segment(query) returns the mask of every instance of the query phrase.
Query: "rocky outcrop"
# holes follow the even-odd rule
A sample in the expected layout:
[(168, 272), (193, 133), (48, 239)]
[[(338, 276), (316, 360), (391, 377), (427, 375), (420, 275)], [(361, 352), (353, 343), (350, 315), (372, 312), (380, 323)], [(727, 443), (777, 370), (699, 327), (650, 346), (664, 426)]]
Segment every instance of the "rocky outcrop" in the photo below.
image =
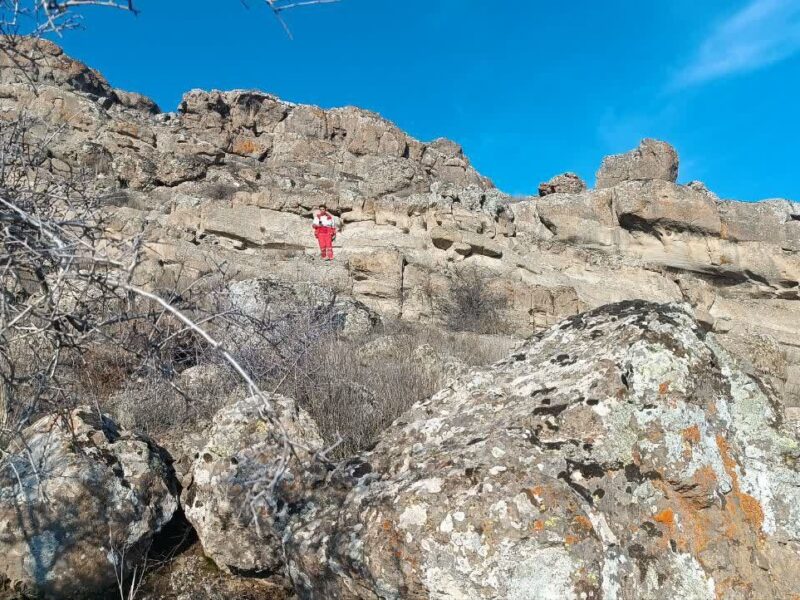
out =
[[(304, 282), (292, 283), (272, 277), (239, 281), (231, 284), (228, 291), (228, 298), (231, 308), (253, 318), (268, 323), (294, 322), (303, 311), (306, 318), (329, 330), (335, 331), (346, 336), (367, 334), (380, 323), (380, 316), (363, 304), (345, 296), (340, 296), (330, 288), (315, 284)], [(280, 335), (281, 331), (276, 331), (276, 336)]]
[[(272, 527), (272, 522), (279, 518), (270, 502), (273, 479), (282, 471), (278, 495), (291, 496), (301, 482), (299, 476), (312, 454), (323, 448), (323, 443), (311, 418), (290, 399), (270, 394), (268, 399), (273, 408), (271, 414), (262, 398), (254, 396), (226, 407), (216, 415), (206, 444), (198, 453), (191, 469), (191, 479), (181, 497), (185, 514), (197, 533), (205, 554), (225, 571), (263, 577), (282, 574), (284, 562), (280, 537)], [(266, 418), (270, 414), (282, 427), (288, 439), (297, 445), (288, 455), (282, 436)]]
[[(143, 263), (135, 274), (138, 282), (158, 289), (182, 288), (224, 267), (230, 282), (268, 277), (292, 283), (307, 282), (334, 290), (339, 299), (350, 296), (382, 316), (435, 323), (443, 320), (438, 300), (447, 295), (462, 265), (476, 269), (506, 301), (502, 317), (521, 335), (529, 335), (582, 310), (625, 299), (691, 302), (696, 314), (730, 348), (780, 390), (791, 389), (788, 370), (800, 364), (798, 310), (800, 295), (800, 204), (783, 199), (749, 203), (720, 200), (699, 184), (677, 185), (678, 156), (669, 144), (647, 139), (634, 151), (605, 159), (598, 177), (598, 189), (577, 191), (581, 187), (554, 183), (547, 196), (515, 199), (500, 192), (470, 166), (459, 145), (443, 140), (420, 143), (377, 115), (350, 107), (331, 110), (289, 103), (256, 91), (188, 92), (177, 113), (154, 114), (147, 103), (110, 88), (99, 76), (43, 41), (49, 62), (34, 77), (39, 88), (34, 95), (24, 73), (10, 64), (0, 78), (0, 119), (14, 120), (23, 112), (54, 129), (50, 161), (55, 169), (91, 171), (93, 183), (109, 205), (111, 234), (122, 238), (143, 233)], [(310, 225), (311, 209), (323, 200), (345, 225), (336, 240), (336, 262), (321, 267)], [(768, 372), (756, 347), (775, 347)]]
[(539, 185), (539, 196), (546, 196), (552, 194), (560, 193), (575, 194), (580, 193), (586, 190), (586, 183), (575, 173), (568, 172), (557, 176)]
[(675, 183), (677, 179), (679, 166), (678, 154), (672, 146), (664, 142), (651, 139), (644, 139), (636, 149), (624, 154), (610, 156), (605, 158), (596, 176), (596, 188), (601, 189), (611, 187), (626, 181), (643, 180), (661, 180)]
[(390, 428), (374, 450), (343, 463), (301, 500), (284, 536), (290, 574), (300, 598), (617, 598), (790, 598), (800, 593), (797, 538), (800, 533), (800, 474), (797, 467), (800, 445), (782, 429), (782, 413), (759, 383), (743, 374), (714, 338), (696, 325), (685, 306), (635, 302), (619, 303), (571, 318), (543, 333), (498, 365), (469, 372), (431, 399), (418, 404)]
[(99, 597), (117, 583), (115, 572), (124, 576), (141, 558), (155, 535), (170, 521), (178, 506), (176, 484), (167, 458), (150, 440), (120, 429), (110, 418), (84, 406), (73, 411), (64, 420), (60, 417), (44, 417), (22, 433), (26, 446), (12, 448), (0, 477), (0, 581), (4, 576), (11, 585), (33, 596), (52, 598)]
[(0, 84), (18, 84), (32, 87), (34, 83), (51, 84), (65, 87), (100, 98), (108, 100), (115, 97), (113, 89), (102, 75), (83, 64), (68, 57), (61, 48), (50, 41), (15, 37), (3, 37), (0, 41), (0, 46), (3, 50), (0, 54)]

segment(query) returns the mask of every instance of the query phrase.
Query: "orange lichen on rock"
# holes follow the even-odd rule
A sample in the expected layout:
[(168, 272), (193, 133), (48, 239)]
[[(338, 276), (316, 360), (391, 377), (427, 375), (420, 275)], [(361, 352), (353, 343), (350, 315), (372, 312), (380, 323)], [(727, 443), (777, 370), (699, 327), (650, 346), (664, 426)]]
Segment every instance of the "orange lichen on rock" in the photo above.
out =
[(739, 492), (739, 498), (742, 510), (746, 521), (757, 531), (761, 531), (764, 519), (764, 512), (758, 500), (752, 496), (744, 492)]
[(657, 522), (665, 525), (671, 527), (674, 525), (675, 517), (673, 510), (668, 508), (654, 515), (653, 520)]
[(716, 441), (721, 457), (722, 461), (727, 473), (733, 479), (734, 486), (738, 486), (738, 475), (735, 470), (736, 462), (732, 457), (730, 453), (730, 447), (727, 441), (723, 436), (718, 434), (716, 437)]
[(235, 154), (244, 154), (242, 155), (253, 154), (258, 151), (258, 147), (256, 143), (253, 139), (247, 138), (240, 138), (235, 141), (231, 150)]
[(683, 430), (682, 434), (683, 440), (692, 444), (699, 444), (701, 435), (698, 425), (694, 425)]
[(674, 539), (678, 549), (683, 552), (690, 552), (697, 557), (708, 545), (710, 538), (714, 533), (714, 528), (709, 514), (694, 503), (673, 490), (666, 482), (658, 482), (657, 485), (672, 503), (672, 507), (665, 508), (654, 516), (653, 520), (665, 527), (670, 538)]
[(551, 507), (557, 504), (554, 496), (553, 491), (542, 485), (536, 485), (522, 490), (532, 504), (541, 511), (546, 511), (549, 505)]
[(590, 520), (586, 517), (581, 515), (574, 516), (573, 522), (574, 528), (586, 531), (593, 531), (593, 526)]
[[(762, 526), (764, 519), (763, 508), (757, 499), (741, 490), (735, 461), (731, 455), (729, 443), (719, 434), (716, 439), (725, 468), (732, 481), (732, 491), (738, 502), (738, 514), (731, 517), (739, 517), (760, 536), (763, 536)], [(728, 512), (737, 511), (734, 503), (730, 503), (727, 507)], [(736, 527), (732, 526), (730, 532), (732, 536), (737, 535)]]
[(659, 393), (660, 395), (664, 395), (668, 393), (669, 389), (670, 382), (666, 381), (668, 382), (662, 382), (659, 386)]

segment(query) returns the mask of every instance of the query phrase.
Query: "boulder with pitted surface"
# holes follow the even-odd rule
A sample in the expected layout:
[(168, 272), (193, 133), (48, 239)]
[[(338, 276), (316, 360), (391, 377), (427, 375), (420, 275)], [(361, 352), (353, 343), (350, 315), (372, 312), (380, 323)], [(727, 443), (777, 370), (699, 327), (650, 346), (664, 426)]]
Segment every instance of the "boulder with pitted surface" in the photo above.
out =
[(315, 424), (304, 410), (298, 408), (293, 400), (277, 395), (251, 396), (224, 408), (216, 415), (205, 445), (196, 455), (182, 499), (185, 515), (196, 531), (205, 553), (223, 571), (265, 577), (282, 575), (284, 562), (279, 527), (274, 522), (282, 518), (270, 500), (274, 491), (272, 487), (273, 479), (280, 480), (277, 493), (288, 496), (296, 493), (296, 488), (302, 484), (302, 474), (313, 454), (324, 447)]
[(763, 387), (740, 371), (714, 338), (697, 325), (683, 305), (635, 301), (610, 305), (569, 319), (541, 334), (505, 360), (489, 368), (473, 370), (430, 399), (416, 405), (388, 430), (374, 450), (341, 464), (300, 502), (284, 536), (289, 572), (300, 598), (516, 598), (665, 598), (701, 599), (790, 598), (800, 593), (798, 536), (800, 532), (800, 444), (782, 428), (781, 413)]
[(552, 194), (576, 194), (586, 190), (586, 184), (576, 173), (568, 172), (554, 177), (548, 181), (540, 184), (538, 190), (540, 196), (546, 196)]
[(33, 596), (51, 598), (101, 597), (138, 564), (155, 536), (172, 518), (178, 508), (177, 485), (167, 455), (149, 439), (121, 429), (108, 417), (89, 407), (81, 407), (67, 414), (44, 417), (23, 432), (24, 444), (12, 445), (5, 456), (0, 478), (0, 582), (5, 578), (13, 587)]

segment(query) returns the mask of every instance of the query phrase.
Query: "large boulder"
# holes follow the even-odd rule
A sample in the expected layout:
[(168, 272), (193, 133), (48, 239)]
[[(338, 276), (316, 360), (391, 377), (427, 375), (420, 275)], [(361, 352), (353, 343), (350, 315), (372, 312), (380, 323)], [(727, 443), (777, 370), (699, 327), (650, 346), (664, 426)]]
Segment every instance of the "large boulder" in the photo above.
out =
[(679, 164), (678, 154), (672, 146), (668, 143), (652, 139), (644, 139), (637, 148), (627, 153), (609, 156), (605, 158), (596, 176), (596, 185), (597, 189), (612, 187), (624, 181), (657, 179), (672, 182), (677, 180)]
[[(275, 395), (267, 395), (272, 413), (262, 397), (253, 396), (222, 409), (216, 416), (206, 444), (198, 453), (191, 469), (191, 479), (181, 497), (186, 518), (194, 526), (205, 554), (226, 572), (263, 576), (282, 575), (284, 562), (280, 537), (273, 528), (273, 522), (281, 517), (273, 511), (271, 483), (280, 470), (284, 469), (278, 491), (284, 497), (295, 493), (302, 480), (302, 470), (313, 452), (322, 449), (323, 443), (311, 418), (290, 399)], [(287, 461), (284, 432), (287, 439), (297, 445)], [(282, 428), (282, 432), (265, 418), (269, 414)]]
[[(328, 329), (348, 335), (364, 334), (372, 330), (380, 321), (379, 316), (362, 303), (347, 297), (339, 295), (330, 288), (308, 282), (293, 283), (273, 276), (236, 282), (229, 286), (229, 300), (232, 307), (253, 318), (277, 325), (282, 322), (291, 323), (303, 316), (319, 324), (321, 328)], [(279, 335), (283, 332), (278, 328), (275, 333)]]
[(539, 221), (559, 240), (596, 246), (611, 246), (618, 243), (619, 231), (619, 224), (612, 210), (613, 194), (612, 190), (601, 190), (597, 191), (587, 191), (578, 195), (568, 194), (554, 194), (538, 198), (535, 203)]
[(284, 538), (290, 573), (300, 598), (376, 599), (425, 598), (492, 598), (531, 599), (570, 598), (642, 599), (791, 598), (800, 594), (798, 537), (800, 533), (800, 445), (781, 429), (781, 415), (759, 383), (747, 377), (691, 317), (684, 305), (660, 305), (634, 301), (611, 305), (570, 318), (533, 339), (511, 357), (489, 368), (472, 371), (429, 400), (417, 404), (391, 427), (374, 450), (342, 464), (300, 504)]
[(667, 229), (719, 237), (721, 229), (720, 215), (715, 200), (709, 196), (687, 187), (659, 180), (633, 181), (621, 183), (613, 189), (613, 205), (614, 211), (621, 226), (627, 229), (651, 231)]
[(800, 250), (800, 203), (778, 199), (753, 203), (748, 203), (733, 201), (724, 201), (717, 203), (722, 222), (722, 238), (738, 242), (760, 242), (780, 244), (783, 249), (796, 252)]
[(75, 409), (67, 417), (53, 416), (42, 418), (23, 432), (25, 442), (12, 446), (0, 473), (0, 578), (32, 595), (53, 598), (98, 597), (117, 583), (115, 573), (127, 573), (141, 558), (155, 535), (171, 520), (178, 507), (176, 484), (167, 457), (148, 439), (120, 429), (110, 418), (88, 407)]
[(540, 197), (558, 193), (571, 194), (575, 194), (580, 193), (586, 190), (586, 184), (576, 173), (568, 172), (552, 178), (548, 181), (540, 184), (538, 189)]

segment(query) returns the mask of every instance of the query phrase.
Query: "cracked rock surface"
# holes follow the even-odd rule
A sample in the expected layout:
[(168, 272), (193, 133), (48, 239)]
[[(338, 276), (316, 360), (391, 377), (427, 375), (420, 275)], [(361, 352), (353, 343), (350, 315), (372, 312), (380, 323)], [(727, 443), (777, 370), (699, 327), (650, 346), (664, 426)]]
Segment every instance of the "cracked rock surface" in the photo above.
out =
[[(700, 182), (679, 185), (677, 150), (663, 141), (646, 140), (629, 152), (604, 159), (593, 190), (573, 174), (564, 174), (542, 185), (541, 196), (512, 198), (475, 170), (459, 145), (446, 140), (418, 141), (375, 113), (351, 107), (330, 109), (291, 103), (259, 91), (189, 91), (175, 111), (162, 113), (148, 98), (113, 88), (102, 76), (49, 42), (20, 39), (16, 60), (0, 55), (0, 123), (31, 119), (31, 139), (48, 139), (47, 169), (55, 173), (89, 173), (94, 192), (107, 204), (109, 234), (120, 239), (142, 234), (142, 261), (135, 280), (154, 289), (180, 288), (216, 274), (224, 264), (227, 282), (269, 277), (291, 283), (311, 283), (345, 293), (385, 318), (436, 324), (440, 318), (433, 299), (445, 296), (464, 268), (477, 269), (506, 305), (501, 317), (526, 337), (578, 312), (626, 299), (690, 302), (698, 319), (720, 336), (719, 341), (781, 394), (793, 420), (800, 423), (799, 371), (800, 203), (782, 198), (750, 203), (718, 198)], [(336, 238), (336, 261), (321, 268), (310, 222), (313, 208), (324, 202), (344, 226)]]
[(0, 570), (15, 588), (37, 597), (56, 598), (95, 597), (116, 584), (115, 568), (126, 572), (137, 563), (153, 538), (172, 518), (178, 507), (176, 484), (166, 456), (148, 439), (121, 429), (109, 418), (88, 407), (74, 409), (64, 420), (56, 416), (42, 418), (23, 432), (28, 446), (12, 449), (9, 466), (0, 473)]
[[(255, 395), (223, 409), (216, 415), (207, 443), (198, 453), (190, 471), (192, 479), (181, 497), (186, 517), (196, 530), (206, 556), (210, 558), (225, 572), (259, 576), (281, 575), (283, 571), (283, 554), (279, 535), (272, 530), (271, 523), (276, 516), (268, 504), (254, 497), (258, 491), (268, 492), (270, 484), (279, 467), (284, 450), (280, 436), (265, 419), (265, 403)], [(315, 451), (323, 447), (316, 425), (304, 410), (298, 408), (294, 401), (278, 395), (269, 395), (276, 421), (280, 423), (291, 440)], [(288, 464), (281, 485), (281, 494), (289, 494), (299, 484), (300, 461), (309, 461), (310, 452), (298, 447)], [(261, 528), (254, 524), (254, 518), (265, 527)]]
[(301, 598), (512, 598), (696, 599), (793, 598), (800, 592), (798, 541), (800, 534), (800, 446), (783, 430), (782, 416), (770, 395), (754, 380), (743, 374), (713, 338), (699, 327), (683, 305), (630, 301), (610, 305), (569, 319), (539, 335), (507, 359), (489, 368), (473, 370), (396, 421), (374, 450), (339, 465), (322, 485), (303, 498), (284, 535), (289, 573)]

